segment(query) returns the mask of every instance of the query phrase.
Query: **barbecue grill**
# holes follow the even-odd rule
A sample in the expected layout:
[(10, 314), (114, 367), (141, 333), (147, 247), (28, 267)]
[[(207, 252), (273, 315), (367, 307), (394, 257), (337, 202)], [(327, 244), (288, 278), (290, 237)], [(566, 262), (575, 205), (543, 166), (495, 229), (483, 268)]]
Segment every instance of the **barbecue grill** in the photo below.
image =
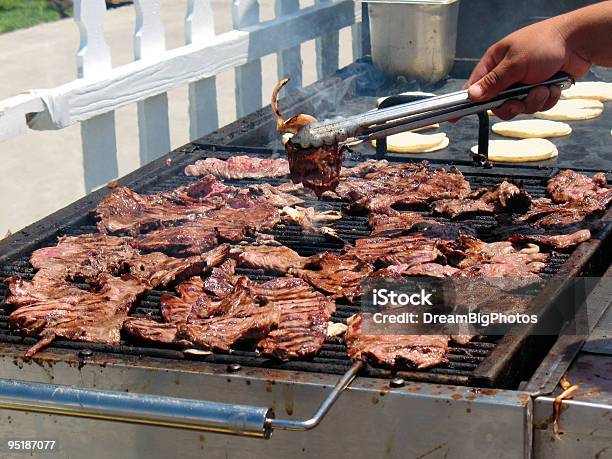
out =
[[(233, 452), (257, 448), (260, 453), (280, 458), (293, 454), (377, 455), (384, 450), (390, 456), (452, 452), (457, 455), (526, 454), (531, 450), (531, 393), (522, 390), (556, 341), (555, 336), (532, 336), (528, 327), (505, 337), (482, 337), (464, 346), (450, 346), (449, 363), (427, 370), (397, 371), (351, 364), (341, 338), (328, 339), (317, 357), (280, 363), (244, 348), (228, 354), (190, 355), (178, 350), (126, 341), (117, 346), (58, 340), (28, 361), (21, 356), (37, 340), (12, 334), (7, 328), (6, 310), (0, 318), (0, 377), (47, 383), (62, 384), (272, 408), (281, 420), (271, 421), (265, 411), (259, 414), (269, 423), (259, 434), (269, 436), (271, 425), (281, 429), (302, 430), (290, 421), (309, 418), (340, 378), (337, 395), (357, 373), (359, 377), (341, 397), (320, 428), (298, 437), (290, 432), (277, 432), (274, 442), (254, 445), (249, 439), (234, 439), (230, 445), (226, 437), (181, 431), (169, 434), (159, 426), (177, 425), (170, 421), (147, 427), (130, 424), (121, 428), (135, 440), (141, 453), (164, 457), (180, 445), (180, 453), (195, 454), (201, 449), (219, 452), (228, 447)], [(118, 184), (144, 194), (170, 190), (195, 180), (182, 174), (185, 166), (205, 157), (225, 159), (237, 153), (271, 158), (282, 148), (273, 135), (273, 120), (267, 108), (192, 144), (187, 145), (121, 179)], [(592, 139), (591, 129), (611, 120), (607, 119), (577, 127), (570, 139), (559, 140), (560, 158), (536, 167), (525, 165), (478, 168), (465, 153), (477, 140), (476, 120), (465, 120), (446, 129), (452, 144), (448, 152), (434, 153), (415, 160), (429, 159), (433, 165), (457, 166), (475, 188), (494, 186), (506, 178), (520, 182), (533, 197), (543, 196), (547, 181), (563, 167), (570, 167), (564, 146)], [(15, 274), (29, 280), (34, 274), (28, 258), (33, 249), (54, 244), (57, 236), (96, 232), (95, 222), (89, 213), (111, 190), (101, 189), (0, 243), (0, 279)], [(372, 85), (374, 69), (362, 61), (286, 101), (294, 112), (354, 113), (371, 104), (375, 97), (408, 88), (398, 88), (396, 82)], [(609, 264), (612, 211), (607, 212), (593, 238), (572, 251), (553, 252), (542, 275), (561, 279), (581, 275), (599, 276)], [(339, 251), (345, 244), (370, 234), (366, 216), (346, 216), (334, 224), (339, 239), (303, 232), (298, 225), (286, 224), (271, 231), (276, 240), (306, 257), (324, 250)], [(74, 439), (79, 433), (88, 438), (93, 427), (111, 449), (124, 447), (131, 440), (119, 439), (116, 429), (94, 427), (103, 421), (87, 420), (74, 427), (69, 418), (53, 416), (54, 428), (41, 427), (45, 434), (71, 431), (71, 448), (83, 440)], [(589, 174), (602, 169), (597, 159), (606, 153), (605, 145), (594, 142), (587, 158), (576, 158), (573, 169)], [(372, 433), (367, 445), (336, 445), (332, 438), (362, 431), (366, 424), (380, 425), (381, 434)], [(158, 318), (161, 290), (149, 291), (130, 315)], [(567, 285), (558, 281), (538, 294), (545, 313), (554, 316), (557, 301)], [(20, 429), (37, 426), (49, 413), (37, 415), (5, 411), (18, 439)], [(461, 432), (466, 418), (472, 422), (480, 443), (448, 444), (454, 432)], [(484, 241), (496, 222), (489, 215), (466, 219)], [(349, 155), (345, 165), (375, 157), (376, 152), (365, 144)], [(339, 302), (333, 321), (344, 321), (359, 310), (359, 305)], [(305, 206), (323, 210), (340, 210), (342, 203), (306, 199)], [(273, 273), (240, 267), (236, 271), (258, 281), (271, 280)], [(342, 103), (325, 105), (322, 94), (342, 94)], [(451, 79), (439, 92), (454, 90), (463, 83)], [(416, 431), (425, 432), (406, 446), (402, 438)], [(261, 182), (254, 180), (225, 181), (238, 187)], [(404, 161), (406, 156), (387, 154), (391, 163)], [(4, 308), (5, 287), (0, 285), (0, 308)], [(122, 420), (121, 412), (110, 413), (110, 419)], [(267, 179), (266, 183), (279, 184), (281, 180)]]

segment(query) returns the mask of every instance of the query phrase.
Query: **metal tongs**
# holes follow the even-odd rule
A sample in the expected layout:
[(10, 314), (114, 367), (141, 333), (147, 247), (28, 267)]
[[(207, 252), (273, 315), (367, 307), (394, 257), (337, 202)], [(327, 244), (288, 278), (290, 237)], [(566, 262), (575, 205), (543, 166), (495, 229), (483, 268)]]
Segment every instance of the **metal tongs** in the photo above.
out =
[(525, 98), (531, 89), (543, 85), (547, 86), (556, 85), (562, 90), (568, 89), (574, 82), (570, 76), (564, 73), (559, 73), (547, 80), (536, 84), (521, 84), (515, 85), (502, 92), (496, 97), (484, 102), (475, 102), (469, 99), (467, 90), (463, 90), (408, 103), (397, 105), (344, 118), (312, 123), (301, 130), (291, 139), (292, 143), (301, 145), (303, 148), (316, 147), (338, 143), (353, 139), (364, 141), (384, 138), (390, 135), (423, 127), (433, 124), (482, 112), (499, 107), (507, 100)]

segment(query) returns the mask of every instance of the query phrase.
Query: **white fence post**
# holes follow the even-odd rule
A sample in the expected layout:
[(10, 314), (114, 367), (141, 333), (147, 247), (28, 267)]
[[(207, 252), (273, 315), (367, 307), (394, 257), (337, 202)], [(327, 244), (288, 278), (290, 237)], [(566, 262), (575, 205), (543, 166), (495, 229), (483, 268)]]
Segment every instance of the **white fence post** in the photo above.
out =
[[(168, 115), (168, 103), (167, 94), (164, 93), (141, 101), (137, 103), (138, 112), (140, 159), (141, 165), (149, 163), (170, 151), (170, 135)], [(136, 60), (154, 58), (165, 52), (165, 36), (163, 24), (161, 18), (161, 10), (160, 0), (135, 0), (136, 18), (136, 27), (134, 37), (134, 51)]]
[[(277, 56), (277, 62), (278, 80), (286, 78), (290, 78), (287, 88), (288, 90), (302, 88), (302, 70), (301, 47), (296, 45), (296, 47), (281, 51)], [(300, 10), (299, 0), (276, 0), (275, 5), (275, 12), (277, 17)]]
[[(104, 184), (118, 176), (118, 168), (114, 113), (113, 111), (94, 117), (81, 123), (81, 132), (85, 190), (88, 192)], [(104, 0), (76, 0), (74, 4), (74, 16), (80, 32), (80, 45), (77, 54), (77, 70), (79, 78), (89, 78), (100, 75), (112, 69), (110, 50), (105, 41), (103, 28), (106, 9)]]
[[(190, 84), (189, 91), (190, 140), (194, 140), (217, 129), (219, 125), (218, 116), (216, 82), (216, 77), (212, 76)], [(208, 40), (215, 36), (213, 12), (209, 0), (188, 0), (187, 11), (185, 21), (186, 44), (203, 44)]]
[[(262, 74), (261, 61), (258, 59), (236, 68), (236, 112), (238, 119), (261, 108), (262, 100)], [(235, 29), (239, 29), (259, 23), (260, 16), (258, 0), (233, 0), (233, 25)], [(271, 36), (271, 41), (275, 38)]]
[[(317, 65), (317, 75), (318, 79), (322, 79), (334, 73), (339, 68), (339, 31), (337, 30), (322, 36), (315, 41), (316, 45)], [(319, 5), (320, 4), (330, 3), (330, 0), (315, 0), (315, 4)]]

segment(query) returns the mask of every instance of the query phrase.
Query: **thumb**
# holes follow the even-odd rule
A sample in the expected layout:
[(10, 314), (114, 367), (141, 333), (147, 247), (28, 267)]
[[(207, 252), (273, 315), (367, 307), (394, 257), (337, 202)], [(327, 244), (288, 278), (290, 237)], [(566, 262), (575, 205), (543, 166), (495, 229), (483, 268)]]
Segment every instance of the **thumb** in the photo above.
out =
[(487, 73), (480, 79), (468, 88), (468, 92), (470, 99), (479, 101), (491, 99), (510, 86), (520, 80), (521, 76), (517, 70), (515, 65), (508, 59), (503, 59), (497, 66)]

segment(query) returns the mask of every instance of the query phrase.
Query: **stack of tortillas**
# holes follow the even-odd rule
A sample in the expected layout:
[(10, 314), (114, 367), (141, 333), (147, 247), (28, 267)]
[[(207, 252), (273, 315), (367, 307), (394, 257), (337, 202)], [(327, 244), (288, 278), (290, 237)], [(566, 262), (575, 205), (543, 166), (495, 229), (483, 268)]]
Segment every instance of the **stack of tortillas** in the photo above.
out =
[(542, 112), (537, 112), (533, 115), (537, 118), (552, 120), (586, 120), (598, 117), (602, 114), (604, 106), (603, 103), (597, 100), (589, 99), (563, 99), (558, 101), (556, 105), (549, 110)]
[[(415, 153), (434, 152), (446, 148), (449, 144), (449, 139), (445, 133), (429, 134), (421, 134), (414, 132), (404, 132), (392, 135), (387, 138), (387, 151), (403, 153)], [(372, 143), (375, 148), (376, 140), (373, 140)]]
[[(558, 156), (558, 152), (556, 146), (548, 140), (540, 138), (526, 138), (519, 140), (489, 140), (489, 146), (488, 159), (492, 161), (503, 162), (526, 162), (547, 160)], [(471, 152), (478, 155), (478, 145), (471, 147)]]
[(578, 82), (566, 90), (562, 91), (562, 97), (566, 99), (592, 99), (602, 101), (608, 101), (612, 100), (612, 83), (602, 82)]
[(492, 126), (493, 132), (501, 136), (517, 138), (539, 138), (556, 137), (568, 135), (573, 131), (567, 123), (556, 121), (537, 119), (526, 119), (522, 120), (508, 121), (496, 123)]

